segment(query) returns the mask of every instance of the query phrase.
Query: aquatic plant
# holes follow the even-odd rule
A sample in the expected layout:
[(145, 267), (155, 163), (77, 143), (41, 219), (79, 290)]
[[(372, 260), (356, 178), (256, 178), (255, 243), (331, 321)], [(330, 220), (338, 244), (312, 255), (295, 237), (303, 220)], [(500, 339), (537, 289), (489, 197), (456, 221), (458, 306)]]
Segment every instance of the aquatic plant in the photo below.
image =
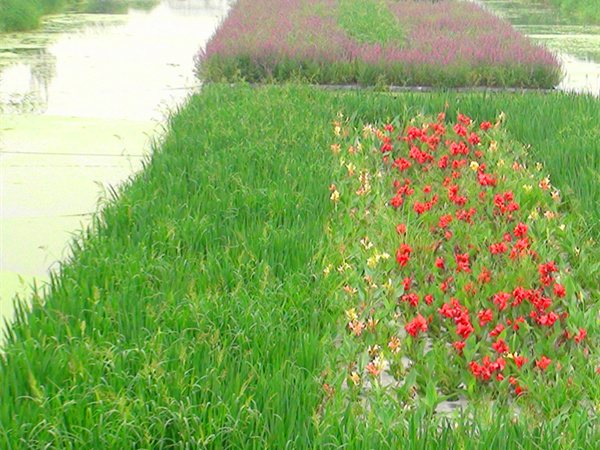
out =
[[(600, 396), (596, 373), (589, 374), (598, 353), (598, 324), (583, 325), (588, 334), (581, 342), (567, 341), (577, 351), (589, 348), (590, 366), (552, 391), (552, 396), (531, 389), (509, 401), (489, 402), (485, 384), (473, 384), (482, 395), (463, 416), (434, 414), (419, 400), (403, 410), (385, 394), (366, 403), (363, 391), (339, 388), (335, 376), (348, 377), (344, 347), (348, 341), (346, 292), (336, 273), (324, 278), (323, 265), (342, 249), (328, 236), (353, 224), (331, 222), (336, 206), (328, 189), (340, 170), (331, 153), (331, 143), (350, 143), (356, 129), (360, 136), (364, 124), (422, 127), (421, 118), (445, 109), (449, 121), (455, 119), (458, 107), (476, 117), (496, 117), (505, 110), (504, 128), (513, 139), (530, 144), (529, 154), (545, 157), (542, 171), (529, 164), (538, 180), (552, 172), (551, 183), (563, 192), (556, 221), (582, 210), (570, 197), (589, 202), (593, 191), (576, 187), (582, 177), (570, 177), (570, 171), (599, 167), (597, 139), (592, 130), (600, 110), (598, 100), (582, 96), (528, 94), (335, 92), (304, 86), (268, 86), (256, 89), (242, 83), (235, 85), (210, 84), (171, 117), (168, 131), (141, 173), (113, 193), (92, 227), (73, 241), (73, 257), (61, 265), (45, 295), (34, 296), (31, 309), (21, 305), (0, 357), (0, 448), (244, 448), (399, 448), (494, 448), (498, 442), (519, 443), (524, 447), (581, 448), (600, 439), (598, 416), (570, 401), (586, 395), (596, 403)], [(563, 276), (592, 294), (599, 284), (598, 249), (582, 234), (569, 234), (579, 219), (575, 215), (560, 239), (572, 273), (566, 274), (563, 256), (554, 260)], [(410, 270), (426, 254), (409, 241), (399, 254), (410, 257), (402, 267), (395, 256), (402, 243), (395, 226), (405, 223), (407, 237), (413, 239), (419, 224), (395, 219), (381, 229), (381, 250), (390, 253), (391, 271)], [(530, 361), (533, 376), (552, 377), (557, 366), (555, 356), (541, 351), (535, 359), (545, 364), (540, 355), (554, 360), (543, 372)], [(377, 176), (368, 179), (380, 202), (389, 202), (396, 192), (390, 183), (380, 190)], [(362, 228), (357, 228), (358, 239), (345, 244), (347, 254), (364, 249)], [(415, 332), (425, 327), (417, 314), (407, 318)], [(382, 360), (373, 362), (363, 380), (371, 381)], [(584, 297), (588, 310), (598, 309), (598, 296)], [(369, 241), (380, 247), (379, 235), (370, 232)], [(570, 303), (574, 290), (562, 282)], [(372, 338), (367, 322), (361, 338)], [(367, 189), (356, 174), (356, 189)], [(380, 144), (373, 168), (381, 164)], [(553, 175), (564, 166), (562, 182)], [(574, 188), (572, 196), (564, 187), (569, 180)], [(334, 134), (333, 121), (339, 121), (339, 136)], [(515, 417), (514, 401), (523, 408)], [(450, 227), (465, 223), (454, 217)], [(497, 158), (507, 149), (500, 145)], [(539, 224), (552, 223), (540, 216)], [(451, 327), (454, 319), (442, 319)], [(478, 261), (472, 256), (471, 271)]]
[[(477, 122), (459, 112), (455, 122), (446, 122), (444, 112), (435, 119), (417, 118), (404, 123), (366, 124), (360, 129), (342, 121), (336, 123), (332, 151), (337, 155), (339, 172), (329, 190), (337, 211), (330, 225), (332, 242), (340, 251), (333, 253), (325, 268), (326, 275), (338, 279), (338, 295), (347, 302), (343, 322), (340, 369), (328, 384), (341, 392), (343, 383), (369, 400), (375, 384), (379, 387), (377, 397), (388, 393), (401, 409), (420, 402), (433, 411), (442, 400), (464, 398), (479, 402), (486, 393), (497, 400), (528, 395), (532, 409), (546, 397), (562, 398), (567, 390), (572, 404), (586, 409), (594, 398), (576, 388), (600, 376), (600, 357), (593, 334), (597, 332), (598, 286), (584, 288), (573, 275), (574, 259), (581, 251), (570, 244), (580, 231), (578, 222), (557, 210), (563, 196), (538, 165), (532, 165), (523, 147), (508, 139), (502, 128), (502, 121)], [(346, 367), (346, 379), (339, 375)]]
[[(206, 47), (197, 54), (198, 74), (207, 81), (243, 79), (247, 81), (278, 81), (297, 78), (317, 83), (332, 84), (358, 83), (363, 85), (386, 84), (400, 85), (553, 87), (560, 80), (560, 65), (553, 55), (516, 32), (509, 24), (484, 11), (474, 4), (462, 2), (386, 2), (376, 1), (362, 2), (322, 0), (288, 0), (281, 2), (239, 0)], [(380, 28), (383, 16), (389, 24)]]

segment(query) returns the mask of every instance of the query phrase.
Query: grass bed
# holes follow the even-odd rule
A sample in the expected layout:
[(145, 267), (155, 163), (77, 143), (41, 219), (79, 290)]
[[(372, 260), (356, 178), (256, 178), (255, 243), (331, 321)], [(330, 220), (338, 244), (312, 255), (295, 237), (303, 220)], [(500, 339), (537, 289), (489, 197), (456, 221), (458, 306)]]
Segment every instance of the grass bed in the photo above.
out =
[(551, 5), (560, 10), (561, 13), (568, 17), (575, 17), (580, 23), (589, 24), (600, 24), (600, 9), (598, 3), (593, 0), (543, 0), (543, 2)]
[[(436, 114), (448, 103), (448, 116), (467, 110), (474, 117), (495, 117), (504, 110), (509, 135), (531, 145), (531, 151), (546, 151), (547, 169), (551, 174), (557, 165), (581, 166), (593, 149), (593, 134), (575, 133), (599, 107), (597, 100), (587, 97), (504, 94), (497, 95), (444, 93), (402, 94), (327, 91), (293, 86), (254, 89), (247, 86), (209, 85), (172, 119), (169, 133), (141, 173), (113, 199), (88, 231), (74, 245), (74, 255), (53, 279), (47, 295), (35, 297), (31, 313), (21, 307), (0, 361), (0, 446), (4, 448), (155, 448), (216, 447), (296, 448), (349, 445), (355, 448), (395, 447), (407, 438), (414, 448), (456, 445), (464, 447), (512, 442), (544, 446), (562, 432), (562, 440), (583, 446), (598, 439), (594, 421), (585, 425), (582, 412), (548, 410), (551, 422), (512, 421), (511, 410), (493, 403), (449, 422), (425, 409), (402, 411), (382, 397), (370, 410), (355, 415), (341, 395), (330, 397), (322, 385), (339, 351), (334, 339), (346, 306), (334, 293), (341, 287), (336, 280), (321, 277), (323, 262), (336, 250), (327, 239), (326, 228), (333, 212), (328, 188), (337, 169), (330, 151), (333, 124), (339, 113), (357, 123), (373, 122), (382, 117), (402, 123), (419, 114)], [(532, 116), (532, 107), (542, 119), (568, 110), (570, 120), (542, 135), (525, 126)], [(588, 287), (598, 285), (598, 268), (582, 260), (574, 276), (585, 279)], [(568, 148), (580, 148), (566, 162), (551, 155), (564, 152), (560, 140), (569, 135)], [(574, 189), (574, 197), (585, 203), (586, 190)], [(552, 184), (565, 189), (555, 177)]]
[(417, 86), (479, 86), (553, 88), (561, 78), (560, 65), (553, 55), (518, 33), (507, 23), (469, 2), (443, 1), (439, 2), (370, 0), (365, 2), (325, 0), (240, 0), (235, 6), (204, 49), (197, 55), (199, 76), (208, 81), (280, 81), (299, 79), (322, 84), (343, 84)]
[(600, 394), (594, 387), (600, 377), (600, 353), (597, 340), (598, 326), (600, 271), (591, 269), (589, 263), (598, 249), (597, 243), (581, 240), (579, 222), (558, 210), (562, 195), (542, 172), (543, 166), (531, 164), (522, 146), (506, 137), (500, 121), (475, 122), (465, 114), (447, 121), (443, 112), (436, 118), (418, 117), (371, 124), (358, 124), (341, 118), (331, 148), (338, 158), (338, 171), (330, 188), (336, 211), (329, 227), (331, 241), (339, 251), (330, 254), (324, 272), (343, 286), (337, 293), (347, 307), (340, 336), (341, 363), (333, 369), (330, 384), (360, 413), (385, 396), (399, 409), (423, 407), (433, 413), (446, 399), (475, 403), (492, 398), (515, 409), (515, 416), (526, 422), (551, 421), (564, 406), (591, 417), (596, 414), (595, 404)]

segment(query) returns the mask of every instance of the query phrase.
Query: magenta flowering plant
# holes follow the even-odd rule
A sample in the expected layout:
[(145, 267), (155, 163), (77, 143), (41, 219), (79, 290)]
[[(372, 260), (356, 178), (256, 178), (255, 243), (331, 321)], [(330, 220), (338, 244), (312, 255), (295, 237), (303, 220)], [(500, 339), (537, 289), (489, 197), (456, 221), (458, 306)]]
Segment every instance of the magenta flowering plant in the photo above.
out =
[[(415, 117), (407, 125), (394, 122), (359, 126), (340, 119), (335, 124), (336, 140), (330, 149), (336, 154), (340, 172), (329, 188), (335, 210), (328, 235), (338, 252), (329, 256), (324, 269), (326, 276), (335, 278), (346, 309), (340, 330), (338, 383), (366, 395), (376, 387), (384, 390), (406, 405), (424, 398), (432, 408), (444, 399), (477, 399), (481, 397), (540, 399), (556, 387), (563, 393), (597, 374), (599, 363), (595, 336), (598, 292), (582, 288), (563, 245), (577, 237), (576, 223), (561, 208), (561, 194), (540, 165), (530, 163), (525, 147), (510, 140), (502, 128), (503, 117), (493, 122), (474, 120), (460, 112), (454, 122), (448, 122), (443, 112), (436, 118)], [(586, 396), (574, 387), (569, 394), (573, 402)]]
[(340, 84), (357, 83), (365, 85), (383, 84), (406, 86), (479, 86), (554, 87), (561, 78), (560, 65), (556, 57), (547, 50), (534, 44), (509, 24), (470, 2), (377, 1), (293, 0), (239, 0), (203, 50), (197, 55), (198, 73), (206, 81), (279, 81), (298, 79), (325, 84)]

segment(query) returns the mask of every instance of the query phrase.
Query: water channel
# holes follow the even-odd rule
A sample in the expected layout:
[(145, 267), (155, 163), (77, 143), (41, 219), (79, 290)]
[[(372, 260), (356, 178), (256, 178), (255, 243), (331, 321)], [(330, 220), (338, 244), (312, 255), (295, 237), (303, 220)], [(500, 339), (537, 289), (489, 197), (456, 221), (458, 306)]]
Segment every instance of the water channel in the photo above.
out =
[(579, 25), (574, 19), (562, 16), (542, 2), (531, 2), (531, 0), (471, 0), (511, 23), (515, 28), (557, 54), (562, 63), (565, 74), (565, 78), (557, 88), (562, 90), (580, 93), (588, 93), (600, 98), (600, 25)]
[[(151, 11), (132, 10), (126, 15), (59, 15), (48, 18), (40, 31), (0, 35), (0, 160), (1, 182), (0, 241), (0, 317), (11, 317), (13, 295), (27, 293), (33, 280), (45, 282), (49, 270), (68, 255), (68, 244), (72, 232), (85, 226), (106, 195), (107, 186), (118, 184), (140, 169), (142, 160), (149, 150), (149, 140), (158, 133), (168, 111), (198, 86), (193, 74), (193, 56), (211, 35), (228, 8), (228, 0), (163, 0)], [(600, 95), (600, 26), (575, 26), (539, 5), (532, 8), (517, 0), (480, 0), (484, 7), (512, 22), (517, 28), (560, 54), (567, 76), (559, 88)]]
[(107, 195), (108, 187), (117, 185), (141, 168), (143, 158), (150, 150), (150, 140), (158, 134), (168, 112), (198, 86), (193, 73), (193, 56), (210, 37), (228, 9), (228, 0), (163, 0), (150, 11), (132, 10), (126, 15), (57, 15), (48, 17), (39, 31), (0, 35), (0, 166), (1, 188), (0, 235), (0, 318), (12, 316), (12, 300), (15, 294), (27, 294), (33, 281), (40, 284), (48, 279), (48, 270), (56, 268), (57, 262), (68, 256), (68, 244), (74, 230), (83, 229)]

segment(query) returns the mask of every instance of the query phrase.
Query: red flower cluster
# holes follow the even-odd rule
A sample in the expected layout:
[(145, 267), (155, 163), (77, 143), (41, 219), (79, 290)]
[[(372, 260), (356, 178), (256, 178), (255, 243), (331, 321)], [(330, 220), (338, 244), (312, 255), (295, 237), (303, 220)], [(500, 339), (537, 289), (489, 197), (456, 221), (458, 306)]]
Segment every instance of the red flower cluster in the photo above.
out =
[[(519, 190), (527, 168), (519, 163), (499, 164), (497, 145), (484, 133), (493, 127), (490, 122), (481, 122), (478, 130), (469, 117), (459, 114), (457, 122), (446, 131), (441, 113), (438, 122), (427, 124), (420, 128), (410, 126), (393, 140), (394, 127), (390, 125), (373, 133), (380, 142), (371, 147), (383, 151), (382, 184), (389, 187), (394, 176), (402, 173), (403, 181), (393, 179), (395, 193), (389, 202), (393, 208), (376, 212), (369, 217), (389, 214), (389, 219), (377, 223), (390, 224), (402, 242), (395, 252), (398, 272), (386, 272), (380, 286), (387, 286), (386, 292), (396, 292), (400, 280), (405, 291), (400, 295), (394, 294), (389, 310), (400, 311), (395, 318), (414, 317), (403, 325), (406, 332), (414, 338), (425, 332), (435, 339), (447, 338), (446, 344), (466, 372), (470, 372), (477, 380), (488, 383), (508, 378), (509, 388), (518, 395), (526, 387), (519, 384), (520, 371), (538, 368), (544, 373), (553, 361), (543, 354), (536, 340), (549, 338), (548, 348), (576, 348), (573, 343), (586, 347), (587, 330), (575, 326), (566, 312), (567, 289), (558, 281), (567, 274), (559, 273), (558, 263), (549, 260), (554, 253), (543, 249), (543, 242), (527, 217), (534, 201)], [(371, 257), (367, 265), (370, 289), (362, 299), (376, 297), (373, 281), (377, 276)], [(363, 329), (357, 320), (348, 325), (356, 339)], [(382, 157), (376, 149), (369, 157)], [(391, 337), (379, 345), (383, 349)], [(370, 212), (375, 201), (368, 204)], [(529, 358), (536, 363), (527, 365)]]
[(427, 320), (420, 313), (411, 321), (405, 325), (405, 329), (411, 336), (416, 337), (420, 331), (424, 332), (428, 330)]
[(411, 247), (408, 245), (404, 243), (402, 243), (396, 252), (396, 258), (398, 262), (401, 266), (406, 266), (406, 265), (410, 259), (410, 255), (413, 251)]

